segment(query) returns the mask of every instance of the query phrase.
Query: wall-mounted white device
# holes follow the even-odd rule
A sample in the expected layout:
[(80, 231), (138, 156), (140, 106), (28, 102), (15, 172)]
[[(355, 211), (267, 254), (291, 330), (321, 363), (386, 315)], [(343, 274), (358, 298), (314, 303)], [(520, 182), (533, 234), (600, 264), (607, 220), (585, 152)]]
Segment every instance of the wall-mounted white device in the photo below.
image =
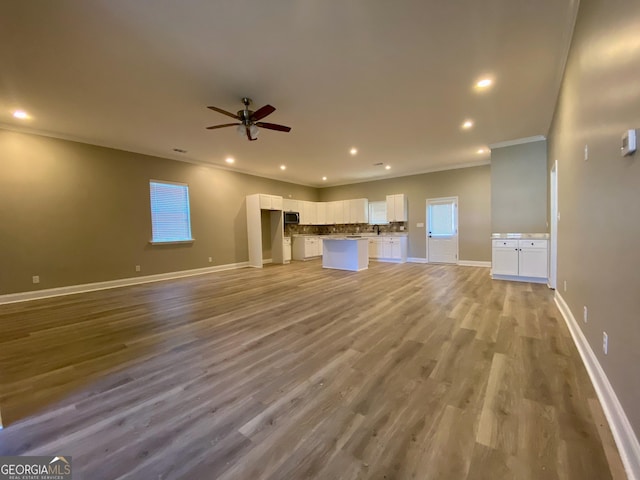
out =
[(621, 153), (623, 157), (633, 154), (636, 150), (636, 129), (631, 129), (623, 133), (622, 139)]

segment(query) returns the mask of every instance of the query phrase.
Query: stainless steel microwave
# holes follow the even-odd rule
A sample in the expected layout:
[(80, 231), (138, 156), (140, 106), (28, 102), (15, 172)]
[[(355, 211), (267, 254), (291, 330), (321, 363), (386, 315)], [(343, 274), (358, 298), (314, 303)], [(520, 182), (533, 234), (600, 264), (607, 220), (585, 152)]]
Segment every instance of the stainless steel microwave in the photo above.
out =
[(299, 224), (299, 213), (297, 212), (284, 212), (284, 223), (287, 224)]

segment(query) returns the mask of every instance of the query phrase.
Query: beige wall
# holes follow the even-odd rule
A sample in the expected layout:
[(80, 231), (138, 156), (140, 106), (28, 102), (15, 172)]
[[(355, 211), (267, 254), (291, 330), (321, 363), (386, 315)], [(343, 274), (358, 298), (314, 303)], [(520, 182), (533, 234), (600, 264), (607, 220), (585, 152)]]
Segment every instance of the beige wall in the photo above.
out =
[[(549, 139), (549, 162), (558, 160), (559, 200), (560, 221), (558, 227), (558, 282), (560, 294), (565, 299), (583, 331), (613, 387), (636, 433), (640, 436), (640, 376), (637, 372), (640, 361), (640, 234), (640, 153), (624, 159), (620, 155), (621, 135), (625, 129), (640, 128), (640, 48), (639, 39), (640, 11), (637, 0), (581, 0), (574, 36), (559, 100)], [(602, 353), (602, 331), (608, 332), (610, 349), (607, 357)], [(589, 323), (583, 323), (583, 306), (589, 306)], [(584, 144), (589, 146), (589, 160), (584, 160)], [(563, 289), (563, 281), (567, 281), (567, 291)]]
[[(208, 167), (46, 137), (0, 130), (0, 226), (0, 294), (4, 294), (110, 280), (248, 261), (246, 225), (245, 196), (254, 193), (266, 193), (316, 201), (319, 193), (316, 189)], [(188, 183), (189, 187), (194, 244), (150, 246), (151, 230), (148, 183), (150, 179)], [(41, 284), (32, 284), (32, 275), (40, 275)], [(135, 265), (141, 265), (141, 273), (135, 273)]]
[(512, 146), (492, 149), (491, 154), (491, 192), (492, 231), (498, 233), (516, 232), (523, 233), (534, 233), (547, 232), (548, 195), (547, 172), (547, 146), (545, 140)]
[(409, 257), (426, 258), (426, 232), (424, 227), (416, 227), (417, 223), (426, 223), (426, 199), (431, 198), (454, 196), (459, 196), (459, 255), (461, 261), (491, 261), (490, 237), (491, 233), (491, 188), (490, 165), (481, 166), (354, 184), (343, 186), (323, 188), (320, 192), (320, 201), (326, 201), (356, 198), (367, 198), (371, 201), (385, 200), (387, 194), (403, 193), (408, 196), (408, 209)]

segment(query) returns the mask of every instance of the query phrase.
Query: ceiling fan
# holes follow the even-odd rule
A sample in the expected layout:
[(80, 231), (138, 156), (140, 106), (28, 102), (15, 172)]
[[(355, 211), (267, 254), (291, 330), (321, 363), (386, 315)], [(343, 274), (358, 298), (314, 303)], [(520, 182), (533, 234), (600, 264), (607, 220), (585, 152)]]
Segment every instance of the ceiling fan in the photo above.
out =
[(239, 111), (235, 114), (213, 106), (206, 107), (240, 121), (240, 123), (231, 123), (211, 126), (206, 129), (216, 129), (234, 126), (238, 126), (238, 132), (247, 136), (248, 140), (255, 141), (259, 133), (258, 127), (285, 132), (289, 132), (291, 127), (259, 121), (274, 112), (276, 108), (270, 105), (266, 105), (255, 111), (248, 110), (252, 101), (250, 98), (244, 97), (242, 101), (244, 105), (244, 109)]

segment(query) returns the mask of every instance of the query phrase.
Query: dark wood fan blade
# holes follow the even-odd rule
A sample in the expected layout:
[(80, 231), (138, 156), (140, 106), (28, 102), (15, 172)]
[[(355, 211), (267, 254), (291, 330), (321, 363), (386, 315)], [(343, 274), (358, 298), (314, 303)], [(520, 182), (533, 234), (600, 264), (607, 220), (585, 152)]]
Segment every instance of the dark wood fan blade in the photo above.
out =
[(206, 127), (206, 129), (215, 129), (228, 127), (233, 126), (241, 125), (241, 123), (228, 123), (230, 124), (213, 125), (215, 126)]
[(229, 112), (225, 110), (221, 109), (217, 107), (212, 106), (208, 106), (207, 108), (231, 117), (236, 119), (240, 119), (240, 118), (237, 114)]
[(276, 110), (274, 106), (268, 105), (266, 105), (255, 111), (251, 117), (252, 122), (253, 121), (257, 121), (267, 116), (272, 113)]
[(256, 138), (252, 138), (251, 135), (250, 131), (250, 127), (246, 126), (248, 127), (245, 128), (247, 137), (249, 141), (254, 141), (258, 139)]
[(279, 131), (285, 132), (289, 132), (291, 129), (291, 127), (276, 124), (263, 122), (256, 122), (255, 125), (264, 128)]

